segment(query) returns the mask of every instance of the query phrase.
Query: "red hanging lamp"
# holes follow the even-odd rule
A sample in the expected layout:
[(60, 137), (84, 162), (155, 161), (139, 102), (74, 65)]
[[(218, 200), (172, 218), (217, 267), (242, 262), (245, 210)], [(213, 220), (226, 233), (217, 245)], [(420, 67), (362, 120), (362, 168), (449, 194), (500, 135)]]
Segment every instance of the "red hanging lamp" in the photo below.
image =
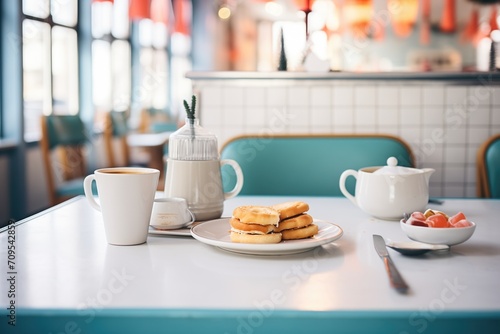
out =
[(191, 14), (190, 11), (190, 0), (174, 0), (173, 5), (174, 16), (175, 20), (174, 27), (174, 32), (183, 34), (184, 35), (190, 35)]
[(445, 0), (442, 14), (440, 24), (440, 29), (442, 32), (449, 33), (453, 33), (456, 29), (455, 5), (455, 0)]
[(130, 20), (138, 20), (143, 19), (150, 18), (150, 8), (151, 0), (130, 0), (129, 12), (129, 16)]
[(170, 0), (151, 0), (150, 16), (153, 22), (158, 23), (163, 23), (164, 25), (168, 25), (171, 11), (170, 4)]

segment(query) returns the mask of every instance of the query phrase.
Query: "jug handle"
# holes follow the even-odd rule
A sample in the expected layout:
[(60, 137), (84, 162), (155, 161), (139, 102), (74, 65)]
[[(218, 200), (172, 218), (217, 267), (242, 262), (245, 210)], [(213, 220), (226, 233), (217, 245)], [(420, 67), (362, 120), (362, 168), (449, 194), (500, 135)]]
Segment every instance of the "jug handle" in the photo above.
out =
[(242, 171), (239, 165), (235, 160), (227, 159), (223, 159), (220, 163), (221, 167), (224, 165), (230, 165), (234, 170), (236, 174), (236, 183), (234, 187), (231, 191), (227, 192), (224, 193), (224, 196), (225, 200), (232, 198), (239, 194), (243, 186), (244, 179)]
[(339, 182), (339, 186), (341, 191), (343, 195), (356, 205), (358, 205), (354, 196), (348, 192), (345, 186), (346, 179), (350, 176), (353, 176), (356, 180), (357, 183), (358, 172), (354, 170), (350, 169), (343, 172), (340, 177)]

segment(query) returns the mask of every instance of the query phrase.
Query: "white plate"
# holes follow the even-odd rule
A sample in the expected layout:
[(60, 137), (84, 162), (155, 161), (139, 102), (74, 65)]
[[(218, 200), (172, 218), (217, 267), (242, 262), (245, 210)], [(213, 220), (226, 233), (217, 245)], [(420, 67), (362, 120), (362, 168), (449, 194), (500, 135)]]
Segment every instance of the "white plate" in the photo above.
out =
[(191, 235), (196, 239), (204, 243), (218, 247), (229, 251), (246, 254), (259, 255), (280, 255), (293, 254), (303, 252), (338, 239), (343, 235), (343, 230), (338, 226), (332, 223), (316, 220), (313, 221), (319, 227), (319, 232), (314, 237), (300, 240), (289, 240), (283, 241), (277, 244), (257, 244), (233, 243), (230, 239), (229, 233), (230, 229), (229, 218), (224, 218), (205, 222), (196, 226), (191, 229)]

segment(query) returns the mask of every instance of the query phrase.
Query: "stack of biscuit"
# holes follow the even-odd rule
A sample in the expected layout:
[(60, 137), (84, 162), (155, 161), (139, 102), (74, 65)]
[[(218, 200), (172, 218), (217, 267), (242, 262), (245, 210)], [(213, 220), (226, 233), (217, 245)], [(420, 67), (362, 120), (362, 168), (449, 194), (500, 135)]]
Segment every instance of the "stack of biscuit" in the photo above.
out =
[(293, 202), (288, 202), (275, 205), (271, 207), (273, 209), (279, 212), (280, 220), (277, 226), (274, 230), (275, 233), (282, 233), (282, 240), (290, 240), (310, 238), (311, 237), (318, 233), (318, 226), (313, 223), (313, 217), (306, 213), (309, 209), (309, 205), (304, 202), (297, 201)]
[(314, 224), (312, 216), (306, 213), (309, 209), (308, 203), (296, 201), (278, 204), (271, 207), (259, 206), (241, 206), (236, 208), (230, 221), (231, 228), (230, 235), (232, 242), (243, 243), (278, 243), (284, 240), (292, 240), (308, 238), (313, 236), (318, 233), (318, 226)]
[(231, 241), (239, 243), (252, 243), (256, 244), (279, 243), (282, 239), (282, 234), (274, 231), (280, 220), (279, 212), (271, 208), (263, 206), (239, 206), (233, 212), (233, 216), (230, 220), (231, 229), (230, 233)]

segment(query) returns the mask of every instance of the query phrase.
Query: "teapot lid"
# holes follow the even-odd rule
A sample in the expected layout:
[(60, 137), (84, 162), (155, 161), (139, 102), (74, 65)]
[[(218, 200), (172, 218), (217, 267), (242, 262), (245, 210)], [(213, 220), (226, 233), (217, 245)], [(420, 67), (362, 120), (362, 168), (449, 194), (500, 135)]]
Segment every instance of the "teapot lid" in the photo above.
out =
[(418, 169), (405, 167), (401, 166), (397, 166), (398, 162), (398, 161), (395, 157), (391, 157), (387, 159), (387, 166), (384, 166), (373, 172), (373, 174), (388, 175), (401, 175), (416, 174), (420, 172)]
[(171, 135), (169, 139), (169, 157), (174, 160), (198, 161), (215, 160), (219, 160), (218, 145), (216, 136), (199, 125), (199, 120), (195, 118), (196, 98), (193, 94), (190, 107), (184, 99), (184, 105), (187, 115), (186, 124)]
[(169, 158), (174, 160), (195, 161), (215, 160), (219, 159), (218, 146), (218, 142), (216, 136), (199, 125), (199, 119), (186, 119), (186, 124), (177, 130), (177, 131), (170, 135), (169, 142)]

